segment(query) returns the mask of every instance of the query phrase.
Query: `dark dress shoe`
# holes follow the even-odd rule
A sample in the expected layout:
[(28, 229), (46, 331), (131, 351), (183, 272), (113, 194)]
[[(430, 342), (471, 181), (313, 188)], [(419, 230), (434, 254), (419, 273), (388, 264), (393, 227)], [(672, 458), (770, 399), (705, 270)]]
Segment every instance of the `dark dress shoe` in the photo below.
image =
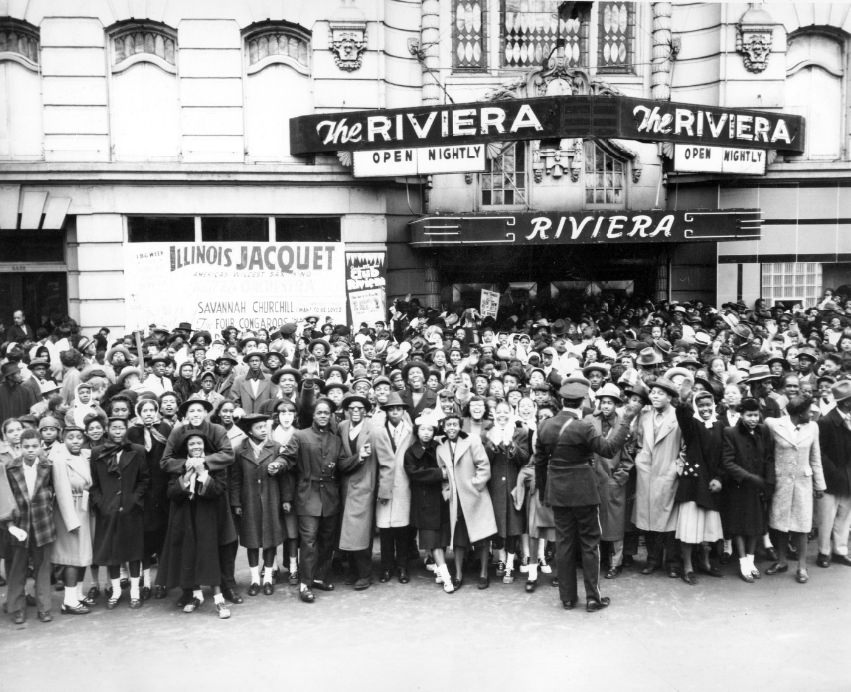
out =
[(270, 582), (263, 583), (263, 594), (269, 596), (274, 593), (274, 584)]
[(183, 590), (181, 595), (176, 602), (176, 607), (181, 609), (185, 607), (189, 603), (193, 600), (192, 590)]
[(452, 583), (455, 591), (458, 591), (463, 585), (463, 578), (453, 577), (452, 579)]
[(672, 565), (667, 568), (667, 576), (672, 579), (680, 578), (681, 574), (681, 570), (676, 566)]
[(843, 555), (833, 554), (832, 557), (833, 562), (847, 566), (851, 567), (851, 559), (848, 555)]
[(228, 588), (221, 591), (225, 599), (226, 600), (233, 604), (240, 604), (244, 603), (244, 599), (232, 588)]
[(653, 573), (658, 569), (658, 565), (653, 562), (647, 562), (643, 569), (642, 567), (641, 574), (644, 575), (649, 575)]
[(26, 617), (24, 611), (20, 610), (14, 613), (14, 619), (13, 617), (14, 624), (20, 625), (25, 623)]
[(723, 574), (719, 568), (710, 563), (707, 565), (698, 564), (696, 567), (696, 571), (705, 575), (717, 578), (723, 577)]
[(617, 566), (615, 567), (611, 567), (607, 572), (605, 576), (606, 579), (613, 579), (620, 575), (622, 571), (622, 566)]
[(537, 580), (527, 580), (525, 584), (525, 589), (526, 593), (533, 593), (537, 586)]
[(612, 600), (608, 597), (604, 597), (599, 600), (594, 599), (587, 601), (586, 606), (586, 612), (593, 613), (608, 607)]
[(779, 574), (787, 572), (789, 568), (787, 563), (780, 563), (776, 562), (766, 569), (765, 572), (768, 575), (772, 575)]
[(314, 580), (310, 588), (316, 589), (327, 592), (334, 591), (335, 587), (333, 583), (316, 580)]
[(143, 604), (141, 599), (135, 599), (131, 598), (130, 600), (129, 607), (132, 609), (139, 609), (141, 608)]
[(740, 571), (739, 575), (741, 579), (747, 583), (754, 583), (755, 580), (753, 575), (751, 574), (742, 574)]
[(389, 570), (382, 570), (379, 580), (381, 583), (385, 583), (389, 581), (391, 578), (391, 571)]
[(291, 571), (289, 575), (288, 580), (290, 586), (298, 586), (300, 579), (298, 571)]
[(94, 601), (101, 595), (101, 589), (97, 586), (91, 586), (87, 593), (87, 599)]
[(344, 584), (350, 586), (355, 584), (358, 580), (357, 575), (349, 573), (344, 576)]
[(49, 611), (39, 611), (37, 614), (39, 621), (45, 623), (51, 622), (54, 619)]
[(162, 599), (166, 597), (167, 592), (166, 588), (162, 585), (155, 585), (153, 591), (153, 598), (158, 600)]
[(566, 600), (562, 602), (563, 604), (563, 609), (568, 610), (573, 610), (576, 606), (577, 603), (576, 600)]
[(803, 568), (799, 568), (796, 573), (796, 581), (801, 584), (807, 583), (809, 579), (808, 577), (808, 573), (807, 569)]
[(489, 588), (489, 577), (485, 576), (480, 576), (477, 583), (477, 589), (482, 590)]
[(818, 567), (823, 568), (828, 568), (830, 565), (830, 556), (819, 553), (817, 557), (816, 563)]
[(92, 611), (83, 603), (81, 602), (76, 605), (72, 606), (67, 605), (63, 603), (60, 607), (60, 613), (63, 615), (82, 615), (90, 613)]
[(140, 592), (141, 600), (150, 600), (152, 593), (150, 587), (146, 586), (141, 588)]
[(86, 596), (79, 602), (82, 604), (88, 607), (92, 607), (96, 604), (96, 600), (93, 598), (88, 597), (90, 596)]
[(315, 599), (315, 595), (313, 593), (310, 589), (306, 589), (300, 592), (300, 598), (302, 602), (309, 603), (314, 603)]
[(361, 578), (356, 580), (354, 584), (354, 590), (362, 591), (367, 589), (371, 586), (371, 581), (365, 578)]
[(399, 573), (399, 583), (406, 584), (410, 582), (409, 571), (405, 568), (400, 568)]
[(625, 569), (633, 566), (635, 561), (633, 555), (624, 555), (623, 558), (622, 565)]
[(683, 572), (680, 578), (686, 583), (690, 585), (696, 585), (698, 582), (697, 578), (694, 572), (688, 571), (690, 572)]
[(259, 583), (252, 582), (249, 587), (247, 591), (248, 595), (252, 597), (257, 595), (261, 592), (261, 587)]

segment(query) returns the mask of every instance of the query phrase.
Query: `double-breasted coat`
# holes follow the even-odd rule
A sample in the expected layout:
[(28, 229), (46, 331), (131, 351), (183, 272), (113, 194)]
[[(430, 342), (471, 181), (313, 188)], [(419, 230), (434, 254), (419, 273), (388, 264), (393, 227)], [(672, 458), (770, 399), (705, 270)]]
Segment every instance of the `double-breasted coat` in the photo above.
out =
[(91, 460), (92, 483), (90, 499), (95, 518), (95, 528), (93, 544), (93, 564), (108, 566), (142, 559), (144, 552), (144, 499), (149, 483), (149, 475), (144, 447), (130, 443), (123, 443), (117, 466), (109, 462), (112, 450), (110, 445), (99, 446), (92, 451)]
[(677, 464), (682, 444), (682, 434), (677, 422), (675, 408), (670, 405), (656, 422), (656, 412), (651, 406), (641, 414), (637, 428), (637, 450), (635, 458), (636, 478), (636, 496), (632, 520), (637, 528), (644, 531), (665, 532), (675, 531), (676, 525), (675, 497), (678, 483)]
[(410, 525), (411, 493), (409, 478), (404, 471), (404, 457), (407, 449), (413, 441), (413, 429), (403, 420), (399, 425), (405, 426), (403, 435), (398, 443), (394, 443), (389, 430), (390, 422), (374, 430), (373, 445), (378, 465), (378, 503), (376, 509), (376, 523), (379, 528), (403, 527)]
[[(241, 517), (238, 523), (238, 532), (241, 545), (251, 549), (276, 547), (284, 541), (284, 534), (281, 515), (284, 498), (292, 496), (292, 489), (287, 487), (292, 483), (292, 476), (285, 470), (287, 462), (279, 455), (280, 447), (274, 440), (266, 439), (256, 457), (250, 439), (246, 438), (234, 449), (235, 460), (228, 475), (230, 505), (232, 510), (241, 509)], [(270, 464), (276, 460), (285, 465), (274, 475), (269, 475), (268, 471)]]
[(511, 437), (508, 445), (500, 436), (500, 430), (496, 427), (491, 428), (481, 439), (489, 460), (491, 471), (488, 488), (491, 497), (498, 535), (503, 538), (520, 535), (526, 531), (526, 524), (523, 512), (515, 507), (514, 499), (511, 493), (515, 488), (520, 470), (530, 459), (529, 430), (525, 427), (512, 427), (509, 433)]
[(451, 531), (453, 538), (457, 522), (459, 506), (463, 513), (470, 542), (474, 543), (494, 535), (497, 531), (492, 501), (486, 486), (491, 475), (490, 463), (480, 439), (475, 436), (466, 436), (463, 431), (454, 444), (445, 439), (437, 448), (438, 463), (447, 470), (450, 491), (449, 502)]
[(796, 427), (789, 418), (768, 418), (765, 422), (773, 436), (774, 446), (775, 488), (769, 514), (769, 527), (782, 532), (799, 532), (808, 533), (812, 528), (813, 490), (826, 490), (821, 461), (818, 424), (811, 422)]
[(722, 494), (722, 521), (726, 535), (761, 536), (766, 530), (764, 500), (772, 495), (775, 480), (772, 435), (765, 424), (760, 424), (751, 432), (740, 419), (735, 426), (724, 428), (723, 435), (722, 466), (724, 476)]
[(92, 483), (89, 450), (81, 450), (80, 454), (73, 456), (63, 444), (51, 452), (50, 458), (53, 465), (53, 474), (57, 512), (55, 512), (56, 538), (53, 544), (51, 561), (57, 565), (80, 567), (86, 567), (92, 564), (92, 535), (89, 505), (90, 490)]
[[(594, 454), (595, 469), (600, 481), (599, 485), (601, 500), (600, 508), (601, 540), (608, 541), (624, 540), (626, 520), (627, 484), (635, 462), (625, 447), (610, 456)], [(602, 437), (608, 437), (622, 422), (623, 418), (622, 414), (615, 412), (608, 421), (598, 411), (587, 418)]]
[(826, 486), (826, 492), (841, 497), (851, 497), (851, 432), (839, 410), (835, 408), (818, 420), (821, 459)]
[[(37, 547), (43, 547), (53, 542), (56, 536), (54, 516), (54, 491), (52, 465), (48, 458), (40, 457), (34, 462), (37, 466), (36, 481), (33, 493), (31, 497), (27, 487), (21, 456), (8, 461), (5, 471), (15, 505), (7, 521), (7, 526), (15, 526), (27, 532), (26, 545)], [(11, 534), (8, 539), (10, 546), (21, 545)]]
[(295, 500), (295, 508), (298, 516), (326, 517), (338, 514), (341, 509), (339, 480), (341, 472), (347, 471), (357, 463), (357, 455), (347, 455), (340, 437), (329, 428), (321, 429), (314, 423), (311, 427), (295, 431), (283, 449), (282, 454), (287, 463), (289, 469), (294, 469), (296, 477)]
[[(339, 430), (344, 452), (349, 457), (356, 456), (357, 462), (341, 475), (341, 490), (342, 510), (339, 549), (346, 551), (358, 551), (368, 549), (372, 544), (377, 474), (378, 467), (375, 446), (372, 442), (373, 429), (369, 421), (364, 422), (353, 444), (349, 437), (351, 423), (347, 420), (340, 424)], [(360, 452), (368, 442), (372, 445), (372, 453), (364, 459), (360, 459)]]

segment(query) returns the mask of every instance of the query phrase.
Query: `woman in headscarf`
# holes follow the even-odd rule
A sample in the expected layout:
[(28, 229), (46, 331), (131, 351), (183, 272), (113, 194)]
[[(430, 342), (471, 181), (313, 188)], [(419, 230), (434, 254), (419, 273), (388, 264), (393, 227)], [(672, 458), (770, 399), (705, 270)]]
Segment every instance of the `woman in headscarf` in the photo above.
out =
[(497, 526), (497, 537), (502, 545), (499, 549), (496, 576), (503, 578), (503, 583), (509, 584), (514, 582), (514, 562), (519, 546), (519, 537), (526, 529), (523, 512), (516, 508), (511, 492), (515, 487), (519, 471), (530, 459), (529, 430), (521, 424), (515, 426), (510, 405), (505, 401), (500, 401), (495, 408), (494, 426), (482, 436), (482, 441), (490, 463), (491, 473), (488, 485)]
[(221, 577), (219, 546), (235, 542), (236, 536), (227, 499), (227, 468), (211, 471), (205, 465), (205, 454), (214, 448), (204, 432), (199, 429), (186, 434), (174, 451), (173, 459), (180, 462), (179, 471), (169, 474), (168, 494), (170, 501), (169, 522), (157, 577), (157, 584), (169, 589), (178, 586), (184, 591), (177, 605), (186, 613), (193, 613), (205, 601), (201, 585), (210, 585), (219, 619), (228, 619), (230, 614), (220, 587)]
[(677, 472), (679, 476), (675, 498), (677, 518), (675, 536), (680, 541), (683, 564), (681, 579), (690, 586), (697, 583), (692, 556), (695, 546), (701, 546), (697, 570), (712, 577), (721, 577), (720, 570), (711, 564), (709, 557), (711, 545), (724, 537), (720, 515), (721, 467), (721, 458), (724, 423), (717, 419), (713, 394), (707, 390), (691, 393), (691, 380), (685, 379), (681, 385), (680, 402), (676, 409), (677, 421), (682, 432), (685, 450), (678, 461)]
[[(135, 407), (136, 417), (134, 424), (128, 429), (127, 440), (141, 446), (145, 449), (150, 481), (144, 500), (144, 552), (142, 563), (144, 585), (141, 591), (142, 601), (151, 597), (151, 567), (154, 555), (160, 558), (168, 520), (167, 474), (161, 469), (160, 464), (171, 427), (160, 419), (158, 402), (154, 399), (142, 398)], [(154, 596), (159, 599), (165, 597), (165, 590), (161, 587), (155, 587)]]

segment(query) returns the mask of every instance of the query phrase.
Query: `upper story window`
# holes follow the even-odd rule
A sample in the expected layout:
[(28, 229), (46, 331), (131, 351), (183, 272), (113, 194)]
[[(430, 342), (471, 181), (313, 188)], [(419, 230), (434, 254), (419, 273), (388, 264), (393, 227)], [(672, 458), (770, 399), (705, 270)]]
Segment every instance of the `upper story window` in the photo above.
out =
[(245, 33), (247, 64), (247, 72), (250, 74), (258, 71), (270, 64), (279, 63), (288, 65), (305, 75), (310, 75), (310, 52), (311, 33), (302, 27), (284, 22), (276, 22), (272, 24), (259, 25)]
[(502, 0), (501, 27), (503, 46), (501, 62), (504, 67), (540, 67), (559, 44), (564, 44), (565, 64), (568, 68), (587, 65), (590, 12), (584, 9), (573, 10), (574, 3), (566, 3), (559, 0)]
[(166, 25), (153, 22), (140, 22), (135, 20), (128, 23), (121, 24), (112, 30), (110, 38), (112, 72), (119, 72), (139, 62), (153, 63), (168, 72), (176, 73), (176, 54), (177, 40), (176, 31)]
[(634, 33), (635, 23), (634, 18), (635, 4), (631, 2), (600, 2), (597, 45), (598, 50), (597, 63), (599, 72), (615, 73), (632, 72), (634, 63)]
[(827, 160), (838, 159), (843, 153), (843, 138), (846, 127), (843, 116), (843, 104), (845, 88), (845, 41), (837, 35), (816, 30), (797, 33), (789, 36), (786, 57), (786, 102), (784, 110), (806, 117), (806, 158)]
[(486, 171), (480, 174), (481, 202), (482, 207), (518, 206), (526, 203), (527, 196), (526, 157), (526, 146), (523, 141), (507, 143), (498, 154), (492, 158), (486, 157)]
[(486, 0), (453, 0), (453, 65), (456, 70), (483, 70), (487, 66), (484, 32), (485, 23), (484, 18)]
[(17, 62), (37, 72), (39, 61), (39, 32), (37, 28), (24, 22), (8, 17), (0, 18), (0, 61), (9, 60)]
[(586, 206), (623, 206), (626, 200), (625, 189), (628, 163), (607, 147), (600, 143), (589, 140), (584, 141)]

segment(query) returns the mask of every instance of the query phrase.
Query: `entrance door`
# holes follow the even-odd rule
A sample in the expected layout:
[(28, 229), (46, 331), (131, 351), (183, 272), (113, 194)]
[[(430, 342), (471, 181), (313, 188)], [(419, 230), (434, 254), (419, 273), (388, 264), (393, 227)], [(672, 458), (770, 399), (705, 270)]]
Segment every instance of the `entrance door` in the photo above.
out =
[(0, 272), (0, 322), (8, 326), (12, 323), (12, 313), (21, 308), (27, 316), (27, 322), (35, 329), (46, 323), (58, 324), (68, 313), (67, 273), (63, 272)]

